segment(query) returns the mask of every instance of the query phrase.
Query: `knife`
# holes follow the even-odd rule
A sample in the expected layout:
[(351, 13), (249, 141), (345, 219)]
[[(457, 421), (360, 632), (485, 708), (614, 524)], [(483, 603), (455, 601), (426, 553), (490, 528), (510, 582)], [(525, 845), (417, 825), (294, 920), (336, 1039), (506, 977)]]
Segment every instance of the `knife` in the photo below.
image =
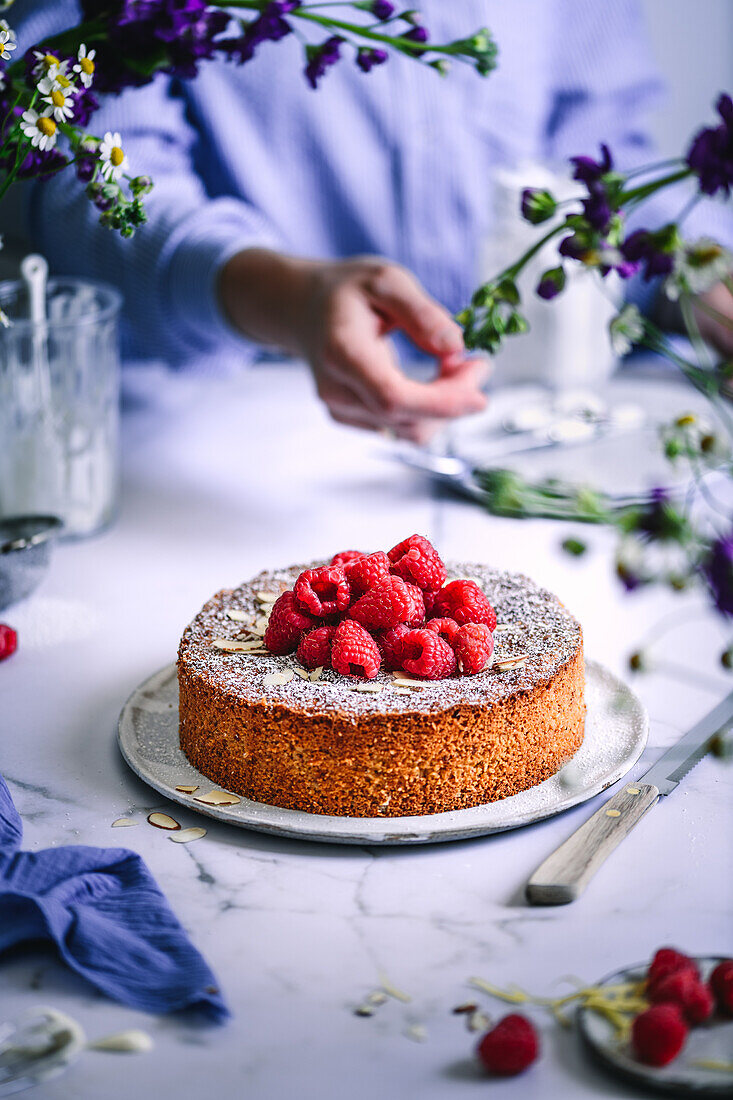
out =
[(733, 720), (733, 691), (726, 698), (664, 753), (656, 763), (637, 781), (628, 782), (540, 865), (531, 877), (526, 888), (527, 900), (534, 905), (562, 905), (576, 900), (604, 861), (660, 797), (670, 794), (694, 766), (706, 755), (714, 737)]

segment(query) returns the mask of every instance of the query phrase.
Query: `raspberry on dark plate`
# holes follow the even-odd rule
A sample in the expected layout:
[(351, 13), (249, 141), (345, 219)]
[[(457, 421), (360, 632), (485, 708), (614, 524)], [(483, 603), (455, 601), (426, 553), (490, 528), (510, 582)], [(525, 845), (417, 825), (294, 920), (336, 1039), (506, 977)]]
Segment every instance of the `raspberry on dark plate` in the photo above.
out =
[(481, 1039), (477, 1049), (478, 1056), (486, 1068), (491, 1072), (500, 1076), (514, 1076), (526, 1070), (536, 1059), (539, 1053), (539, 1041), (535, 1028), (527, 1018), (517, 1013), (507, 1015)]
[(316, 625), (313, 618), (298, 607), (292, 591), (287, 591), (278, 598), (273, 607), (264, 636), (264, 644), (269, 651), (276, 655), (284, 655), (295, 651), (303, 634)]
[(446, 580), (446, 572), (444, 563), (431, 543), (423, 536), (415, 534), (399, 543), (388, 552), (388, 557), (392, 565), (392, 572), (422, 589), (431, 591), (440, 588)]
[(336, 566), (325, 566), (320, 568), (305, 570), (296, 580), (293, 591), (299, 607), (316, 617), (325, 617), (343, 612), (348, 608), (350, 600), (350, 588), (343, 569)]
[(447, 678), (455, 671), (456, 663), (455, 654), (445, 639), (437, 633), (426, 628), (408, 630), (401, 639), (402, 668), (412, 675), (435, 680)]
[(675, 1059), (682, 1049), (688, 1034), (688, 1029), (677, 1005), (669, 1003), (653, 1005), (634, 1019), (632, 1026), (632, 1047), (638, 1059), (645, 1064), (658, 1067), (666, 1065)]
[(15, 629), (5, 624), (0, 623), (0, 660), (3, 660), (11, 656), (17, 650), (17, 633)]
[(366, 629), (359, 623), (350, 619), (345, 619), (336, 627), (331, 652), (331, 661), (333, 669), (343, 675), (371, 679), (375, 678), (379, 670), (381, 662), (381, 655), (376, 643)]

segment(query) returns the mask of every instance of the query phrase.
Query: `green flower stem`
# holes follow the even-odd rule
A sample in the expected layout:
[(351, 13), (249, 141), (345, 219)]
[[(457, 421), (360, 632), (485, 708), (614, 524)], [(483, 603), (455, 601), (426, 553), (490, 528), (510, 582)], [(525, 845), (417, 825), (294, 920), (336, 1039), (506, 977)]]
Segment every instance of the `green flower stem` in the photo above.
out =
[(658, 191), (690, 177), (694, 174), (690, 168), (686, 167), (668, 175), (639, 186), (629, 191), (621, 191), (618, 197), (618, 207), (637, 206)]
[(562, 222), (553, 227), (536, 242), (512, 265), (504, 270), (498, 277), (498, 281), (504, 278), (510, 278), (514, 279), (523, 269), (530, 260), (554, 237), (567, 228), (566, 223)]

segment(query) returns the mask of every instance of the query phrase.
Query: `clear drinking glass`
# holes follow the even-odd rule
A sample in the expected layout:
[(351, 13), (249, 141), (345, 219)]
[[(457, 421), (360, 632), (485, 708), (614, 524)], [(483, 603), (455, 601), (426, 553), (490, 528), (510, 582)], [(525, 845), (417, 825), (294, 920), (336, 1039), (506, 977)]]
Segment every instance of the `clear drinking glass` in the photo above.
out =
[(106, 527), (114, 517), (118, 492), (119, 363), (118, 324), (121, 297), (115, 289), (95, 282), (59, 277), (48, 281), (45, 322), (30, 322), (28, 296), (24, 282), (0, 282), (0, 305), (12, 322), (9, 328), (0, 328), (0, 515), (47, 513), (58, 515), (65, 523), (65, 536), (86, 536)]

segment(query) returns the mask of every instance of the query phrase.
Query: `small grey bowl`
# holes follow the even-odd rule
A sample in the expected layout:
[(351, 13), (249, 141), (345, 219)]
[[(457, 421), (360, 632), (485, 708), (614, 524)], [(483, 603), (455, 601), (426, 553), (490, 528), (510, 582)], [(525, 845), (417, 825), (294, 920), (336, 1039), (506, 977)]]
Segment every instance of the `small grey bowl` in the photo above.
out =
[(35, 589), (48, 568), (52, 543), (64, 525), (58, 517), (50, 515), (28, 515), (0, 518), (0, 610), (22, 599)]

